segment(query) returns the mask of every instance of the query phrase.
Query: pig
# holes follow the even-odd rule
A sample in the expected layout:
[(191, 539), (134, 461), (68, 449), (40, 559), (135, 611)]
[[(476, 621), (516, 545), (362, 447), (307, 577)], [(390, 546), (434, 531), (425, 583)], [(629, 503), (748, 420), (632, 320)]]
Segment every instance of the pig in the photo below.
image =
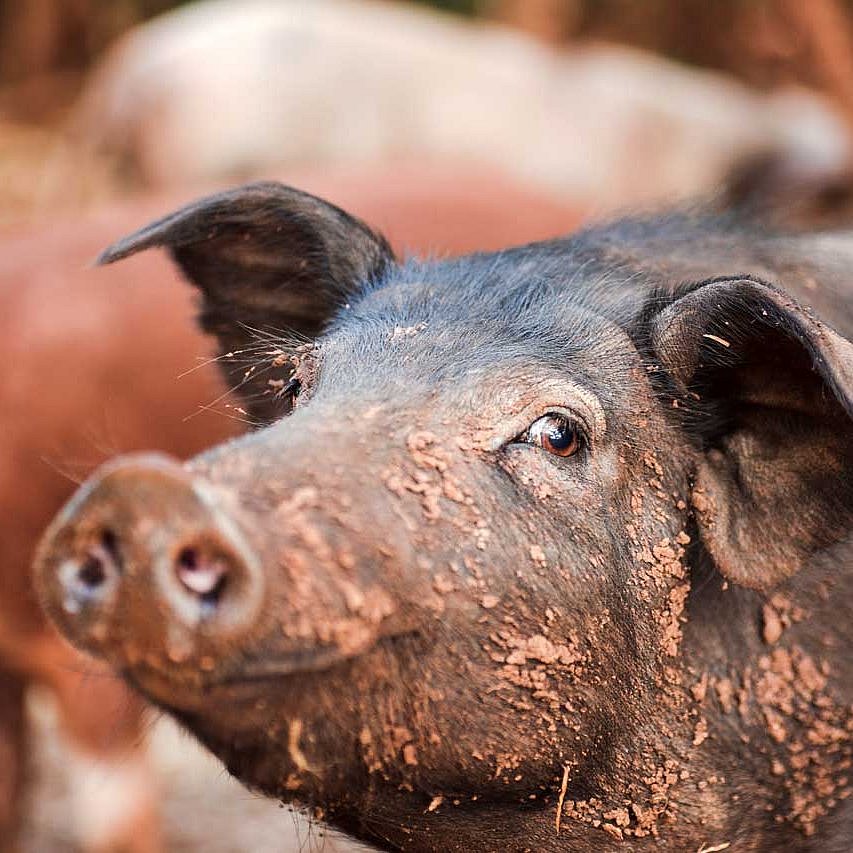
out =
[[(19, 830), (27, 747), (24, 701), (26, 689), (35, 683), (49, 689), (57, 699), (60, 721), (70, 743), (71, 788), (75, 793), (74, 834), (87, 852), (117, 849), (139, 852), (158, 849), (157, 790), (140, 747), (143, 732), (142, 703), (108, 672), (102, 672), (61, 639), (38, 606), (28, 570), (39, 535), (81, 479), (111, 455), (156, 446), (178, 457), (190, 457), (244, 429), (237, 401), (214, 404), (226, 391), (210, 358), (208, 341), (191, 327), (191, 295), (178, 288), (168, 264), (152, 254), (122, 268), (92, 270), (89, 263), (118, 227), (127, 228), (175, 199), (157, 197), (116, 205), (73, 221), (57, 220), (8, 235), (0, 243), (0, 349), (10, 368), (0, 381), (0, 433), (3, 437), (4, 461), (0, 466), (0, 495), (5, 510), (0, 522), (0, 850), (11, 849)], [(576, 226), (579, 211), (512, 183), (500, 174), (445, 164), (430, 169), (401, 164), (377, 174), (303, 170), (290, 178), (324, 192), (384, 224), (398, 250), (459, 252), (499, 247), (503, 241), (542, 238)], [(511, 198), (511, 206), (495, 204), (497, 198)]]
[[(588, 226), (573, 236), (453, 259), (398, 258), (382, 235), (334, 205), (280, 183), (258, 183), (204, 198), (115, 243), (99, 259), (108, 264), (162, 246), (201, 296), (200, 324), (218, 340), (222, 368), (260, 428), (182, 464), (154, 452), (109, 461), (60, 512), (40, 545), (35, 574), (43, 605), (71, 643), (107, 662), (147, 698), (175, 717), (251, 789), (301, 807), (354, 838), (384, 851), (849, 850), (853, 831), (850, 769), (853, 722), (851, 524), (853, 513), (853, 314), (850, 279), (853, 239), (849, 233), (774, 230), (736, 212), (678, 210)], [(253, 329), (288, 355), (271, 359), (252, 349)]]
[(844, 118), (830, 103), (804, 91), (762, 95), (721, 74), (689, 68), (639, 51), (613, 45), (590, 45), (557, 52), (510, 28), (474, 23), (409, 5), (352, 0), (207, 0), (188, 4), (143, 24), (117, 41), (94, 70), (74, 110), (69, 129), (75, 148), (115, 162), (122, 176), (148, 186), (251, 177), (298, 163), (365, 165), (400, 158), (462, 158), (506, 171), (519, 179), (603, 210), (711, 192), (733, 167), (745, 159), (772, 152), (794, 163), (820, 164), (825, 170), (848, 163), (851, 139)]

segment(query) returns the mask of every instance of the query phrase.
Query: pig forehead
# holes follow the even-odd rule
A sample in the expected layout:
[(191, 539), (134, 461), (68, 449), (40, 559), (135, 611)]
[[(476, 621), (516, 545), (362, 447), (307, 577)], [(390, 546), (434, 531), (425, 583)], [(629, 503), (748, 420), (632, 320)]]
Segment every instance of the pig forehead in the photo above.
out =
[(606, 321), (578, 310), (532, 316), (461, 315), (445, 316), (427, 311), (403, 315), (390, 312), (384, 315), (356, 316), (339, 325), (319, 342), (324, 364), (328, 366), (339, 360), (345, 360), (352, 370), (361, 365), (373, 371), (393, 369), (414, 375), (421, 372), (434, 377), (445, 376), (458, 379), (478, 369), (497, 369), (502, 365), (546, 364), (556, 367), (600, 364), (605, 356), (605, 365), (622, 360), (633, 348), (626, 336)]
[(625, 390), (628, 371), (640, 367), (640, 357), (627, 335), (614, 323), (579, 306), (564, 305), (555, 311), (541, 310), (516, 313), (449, 314), (445, 311), (356, 311), (342, 318), (319, 343), (320, 363), (319, 384), (360, 388), (371, 386), (404, 396), (426, 390), (450, 392), (463, 399), (481, 391), (512, 393), (517, 389), (555, 383), (560, 375), (598, 395), (605, 406)]
[[(441, 335), (461, 334), (476, 339), (479, 332), (496, 336), (496, 341), (533, 344), (542, 337), (552, 341), (564, 341), (580, 349), (592, 348), (605, 328), (617, 329), (622, 319), (590, 299), (575, 277), (567, 274), (570, 282), (544, 276), (537, 269), (512, 269), (512, 275), (503, 275), (494, 270), (488, 276), (475, 266), (468, 275), (460, 275), (460, 262), (448, 266), (446, 275), (444, 265), (404, 268), (385, 281), (365, 287), (337, 314), (332, 327), (376, 344), (397, 343), (409, 339), (414, 343), (428, 339), (436, 342)], [(416, 335), (423, 330), (429, 330), (429, 335)]]

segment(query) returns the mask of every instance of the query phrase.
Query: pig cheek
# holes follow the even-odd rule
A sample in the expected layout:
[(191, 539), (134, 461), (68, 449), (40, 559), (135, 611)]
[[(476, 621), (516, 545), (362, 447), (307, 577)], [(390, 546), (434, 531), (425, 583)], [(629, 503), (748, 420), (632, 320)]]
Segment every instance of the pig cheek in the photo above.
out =
[(598, 586), (607, 581), (612, 547), (612, 497), (607, 490), (601, 488), (598, 467), (579, 459), (555, 461), (545, 453), (526, 448), (507, 451), (498, 464), (515, 480), (517, 488), (502, 513), (512, 515), (512, 530), (503, 530), (501, 547), (515, 549), (512, 562), (524, 571), (516, 571), (514, 580), (521, 583), (532, 578), (538, 583), (559, 583), (561, 598), (571, 600), (574, 590), (584, 598), (590, 591), (589, 584)]
[(500, 598), (487, 591), (481, 596), (479, 611), (466, 626), (444, 632), (440, 644), (442, 652), (424, 665), (431, 689), (424, 697), (430, 712), (420, 718), (435, 720), (433, 728), (419, 726), (413, 747), (420, 766), (417, 771), (433, 785), (452, 790), (456, 773), (464, 774), (459, 788), (475, 789), (481, 794), (517, 791), (526, 797), (534, 792), (545, 763), (531, 757), (549, 755), (571, 743), (579, 755), (595, 755), (594, 720), (601, 718), (600, 708), (607, 703), (608, 681), (616, 666), (602, 662), (602, 651), (612, 648), (614, 631), (610, 612), (600, 595), (583, 593), (591, 584), (564, 570), (541, 548), (533, 553), (516, 550), (517, 562), (503, 550), (501, 559), (520, 571)]
[[(534, 766), (527, 767), (525, 755), (554, 751), (561, 732), (570, 732), (579, 753), (594, 753), (592, 720), (606, 700), (608, 675), (618, 670), (617, 661), (605, 661), (603, 651), (612, 648), (615, 630), (606, 592), (612, 593), (614, 562), (605, 514), (589, 511), (591, 477), (572, 478), (542, 455), (523, 449), (508, 452), (500, 463), (519, 482), (526, 493), (507, 496), (509, 506), (496, 507), (495, 512), (511, 512), (515, 524), (499, 532), (482, 555), (483, 570), (469, 578), (469, 588), (476, 597), (481, 611), (473, 614), (464, 631), (477, 642), (464, 648), (454, 647), (454, 631), (448, 631), (445, 657), (436, 668), (437, 680), (455, 700), (436, 712), (440, 732), (453, 731), (453, 736), (434, 744), (435, 763), (449, 767), (465, 767), (468, 783), (477, 778), (483, 789), (527, 788), (535, 776)], [(477, 707), (481, 728), (468, 717), (455, 718), (455, 709)], [(459, 699), (459, 683), (472, 686), (468, 703)], [(500, 735), (509, 729), (514, 733), (511, 743)], [(575, 513), (576, 506), (588, 508), (584, 513)]]
[[(579, 754), (590, 754), (594, 748), (591, 721), (595, 704), (589, 694), (599, 694), (601, 678), (589, 669), (593, 656), (580, 633), (558, 629), (549, 637), (523, 625), (514, 616), (507, 622), (500, 618), (474, 643), (451, 645), (422, 663), (420, 685), (405, 699), (411, 703), (404, 712), (387, 717), (387, 725), (377, 730), (369, 725), (362, 735), (366, 762), (372, 772), (403, 779), (416, 787), (439, 791), (466, 790), (481, 796), (505, 796), (512, 791), (525, 799), (549, 780), (541, 776), (551, 765), (541, 759), (567, 746), (567, 735)], [(556, 625), (558, 617), (551, 611), (550, 617)]]

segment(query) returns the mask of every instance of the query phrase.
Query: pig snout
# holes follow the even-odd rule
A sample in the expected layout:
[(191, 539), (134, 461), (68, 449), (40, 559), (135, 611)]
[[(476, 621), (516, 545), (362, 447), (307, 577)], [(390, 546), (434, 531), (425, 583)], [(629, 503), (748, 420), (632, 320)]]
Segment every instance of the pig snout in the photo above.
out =
[(167, 656), (172, 663), (194, 665), (204, 656), (215, 655), (220, 644), (232, 643), (251, 628), (264, 594), (260, 561), (246, 540), (235, 518), (222, 504), (226, 501), (212, 486), (165, 456), (144, 455), (121, 458), (99, 470), (66, 506), (44, 536), (37, 558), (36, 577), (43, 603), (69, 639), (78, 646), (123, 666), (138, 658)]

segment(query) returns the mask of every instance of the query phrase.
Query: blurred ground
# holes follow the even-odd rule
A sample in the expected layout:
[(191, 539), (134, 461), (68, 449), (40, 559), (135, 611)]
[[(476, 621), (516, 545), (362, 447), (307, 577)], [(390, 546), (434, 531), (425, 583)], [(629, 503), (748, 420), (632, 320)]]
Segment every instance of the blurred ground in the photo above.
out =
[[(329, 853), (351, 853), (360, 848), (332, 836), (323, 828), (273, 801), (266, 800), (248, 791), (228, 776), (217, 760), (208, 755), (170, 721), (161, 717), (151, 724), (151, 762), (163, 789), (162, 803), (166, 849), (172, 853), (304, 853), (314, 851)], [(70, 836), (70, 782), (62, 744), (56, 732), (52, 703), (47, 695), (35, 692), (30, 702), (35, 750), (34, 784), (29, 795), (28, 822), (21, 853), (77, 853)]]

